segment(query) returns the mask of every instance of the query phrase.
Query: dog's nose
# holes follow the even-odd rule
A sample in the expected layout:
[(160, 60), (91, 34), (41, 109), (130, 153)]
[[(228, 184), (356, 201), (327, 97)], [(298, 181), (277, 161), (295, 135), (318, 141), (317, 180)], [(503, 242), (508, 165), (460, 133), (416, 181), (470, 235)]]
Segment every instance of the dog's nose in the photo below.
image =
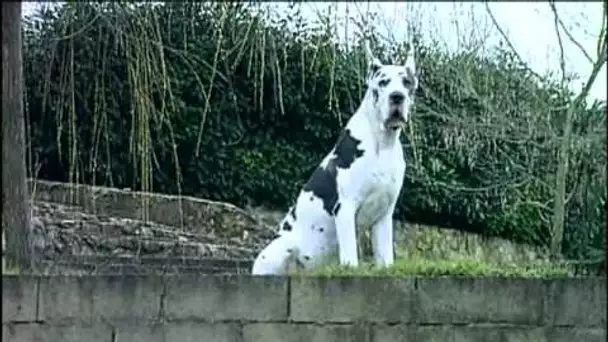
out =
[(396, 91), (389, 94), (389, 100), (392, 104), (397, 105), (399, 105), (403, 103), (405, 99), (405, 95), (401, 92)]

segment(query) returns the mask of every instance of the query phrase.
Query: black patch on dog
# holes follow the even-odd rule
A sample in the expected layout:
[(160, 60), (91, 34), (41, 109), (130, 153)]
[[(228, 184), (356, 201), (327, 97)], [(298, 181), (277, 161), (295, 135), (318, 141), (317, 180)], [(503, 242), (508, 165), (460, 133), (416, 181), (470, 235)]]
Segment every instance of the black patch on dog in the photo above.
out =
[(346, 129), (342, 134), (339, 139), (335, 147), (333, 152), (334, 158), (328, 163), (328, 167), (334, 162), (337, 167), (344, 169), (349, 168), (353, 164), (356, 159), (364, 155), (364, 150), (357, 149), (357, 147), (362, 141), (357, 139), (352, 136), (349, 129)]
[(383, 79), (378, 82), (378, 86), (381, 87), (385, 87), (390, 83), (390, 79)]
[(324, 232), (324, 228), (322, 227), (320, 227), (319, 230), (319, 232), (322, 232), (320, 233)]
[(371, 69), (372, 78), (377, 78), (379, 76), (380, 72), (381, 66), (376, 64), (372, 64)]
[(374, 98), (374, 102), (377, 102), (378, 100), (379, 94), (377, 90), (375, 89), (373, 89), (372, 92), (372, 94)]
[(289, 215), (291, 215), (295, 222), (296, 218), (297, 219), (295, 211), (295, 207), (292, 206), (289, 211)]
[(292, 229), (291, 223), (290, 225), (289, 222), (285, 221), (284, 221), (282, 226), (282, 230), (285, 231), (291, 231)]
[(341, 203), (337, 203), (335, 207), (334, 208), (333, 212), (334, 216), (337, 215), (341, 207)]
[(304, 260), (308, 261), (309, 259), (310, 261), (310, 257), (308, 256), (304, 256), (304, 258), (303, 256)]
[(335, 165), (329, 165), (326, 169), (319, 167), (315, 170), (304, 187), (304, 191), (310, 191), (323, 201), (323, 207), (331, 216), (331, 209), (337, 200), (337, 193), (336, 170)]
[(361, 141), (355, 138), (350, 134), (350, 130), (346, 129), (342, 133), (335, 146), (332, 153), (332, 157), (329, 161), (326, 168), (318, 167), (313, 173), (303, 188), (304, 191), (311, 191), (314, 195), (322, 200), (324, 210), (331, 216), (333, 216), (338, 198), (336, 174), (337, 176), (337, 168), (346, 169), (350, 167), (356, 159), (364, 155), (364, 151), (357, 148)]

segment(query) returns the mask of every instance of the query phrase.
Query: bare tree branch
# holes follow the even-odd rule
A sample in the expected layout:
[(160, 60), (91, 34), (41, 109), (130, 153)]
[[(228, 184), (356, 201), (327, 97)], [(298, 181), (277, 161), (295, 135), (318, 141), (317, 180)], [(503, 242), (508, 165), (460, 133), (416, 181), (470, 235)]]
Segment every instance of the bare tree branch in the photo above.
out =
[[(555, 31), (557, 36), (560, 53), (560, 70), (562, 74), (561, 81), (561, 87), (565, 86), (567, 81), (567, 77), (565, 65), (565, 55), (564, 51), (563, 42), (560, 31), (560, 20), (556, 11), (554, 3), (550, 0), (549, 5), (550, 5), (554, 15), (554, 21)], [(594, 61), (589, 61), (592, 63)]]
[[(604, 35), (606, 28), (608, 17), (608, 3), (604, 1), (603, 4), (603, 9), (602, 22), (600, 30), (600, 36)], [(597, 46), (597, 51), (596, 51), (598, 58), (601, 54), (601, 52), (604, 47), (602, 46), (605, 42), (605, 40), (603, 41), (600, 39), (598, 39)]]
[(549, 1), (549, 5), (553, 13), (556, 26), (556, 32), (560, 41), (560, 45), (562, 44), (558, 26), (561, 27), (564, 32), (568, 38), (583, 54), (592, 65), (594, 62), (593, 60), (581, 44), (574, 38), (569, 30), (565, 26), (563, 22), (559, 16), (555, 4), (555, 0)]
[[(556, 174), (556, 185), (554, 206), (553, 219), (553, 230), (551, 240), (551, 253), (553, 257), (557, 257), (561, 250), (563, 238), (566, 200), (568, 200), (566, 192), (566, 183), (568, 170), (569, 154), (569, 149), (571, 138), (571, 133), (573, 122), (572, 118), (574, 114), (579, 108), (588, 95), (590, 90), (598, 75), (600, 70), (606, 62), (607, 57), (606, 40), (607, 38), (605, 32), (601, 32), (598, 40), (603, 41), (601, 50), (597, 60), (593, 64), (592, 71), (587, 81), (584, 85), (581, 91), (571, 104), (566, 112), (562, 142), (559, 151), (559, 159)], [(559, 27), (555, 27), (559, 38)]]
[[(527, 65), (524, 61), (511, 42), (506, 33), (498, 23), (491, 10), (489, 6), (489, 2), (485, 3), (486, 10), (495, 27), (496, 28), (511, 50), (516, 56), (521, 63)], [(529, 68), (526, 69), (541, 81), (543, 79), (539, 74)]]

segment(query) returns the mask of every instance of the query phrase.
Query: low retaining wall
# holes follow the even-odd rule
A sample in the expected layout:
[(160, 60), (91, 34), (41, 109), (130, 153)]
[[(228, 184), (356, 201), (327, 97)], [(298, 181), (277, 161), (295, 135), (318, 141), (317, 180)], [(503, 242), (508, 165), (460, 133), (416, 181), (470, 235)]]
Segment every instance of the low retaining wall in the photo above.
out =
[(507, 341), (562, 342), (605, 341), (606, 309), (606, 280), (602, 278), (529, 279), (517, 278), (393, 277), (303, 277), (193, 276), (166, 277), (158, 276), (97, 276), (73, 277), (3, 276), (2, 324), (4, 341), (69, 342), (73, 341), (154, 342), (208, 341), (212, 342), (339, 341), (383, 342), (408, 341)]
[(42, 201), (76, 206), (84, 212), (137, 220), (149, 220), (162, 224), (178, 228), (199, 229), (203, 231), (216, 231), (223, 234), (231, 233), (239, 235), (246, 230), (264, 230), (270, 227), (265, 227), (248, 213), (244, 210), (232, 204), (191, 197), (132, 191), (131, 190), (79, 184), (28, 179), (28, 185), (34, 201)]
[[(275, 235), (275, 227), (286, 213), (258, 207), (245, 210), (230, 204), (185, 196), (177, 196), (154, 193), (144, 193), (114, 188), (28, 179), (28, 183), (34, 200), (40, 202), (49, 202), (72, 206), (85, 213), (140, 220), (149, 221), (187, 231), (196, 234), (204, 234), (209, 232), (238, 239), (250, 247), (264, 245)], [(516, 243), (500, 238), (490, 238), (480, 235), (452, 229), (443, 229), (394, 220), (397, 257), (423, 257), (448, 259), (462, 257), (471, 257), (477, 260), (495, 262), (524, 263), (547, 259), (548, 254), (544, 248)], [(249, 233), (243, 235), (244, 230)]]

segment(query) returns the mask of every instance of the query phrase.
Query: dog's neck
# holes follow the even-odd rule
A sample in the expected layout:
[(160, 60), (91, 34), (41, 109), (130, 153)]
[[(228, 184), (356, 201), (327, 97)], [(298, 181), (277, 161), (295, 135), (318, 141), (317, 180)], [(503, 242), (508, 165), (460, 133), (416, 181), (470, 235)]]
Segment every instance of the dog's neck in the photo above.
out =
[(367, 91), (361, 104), (355, 114), (365, 120), (368, 125), (372, 137), (375, 141), (376, 149), (378, 151), (388, 149), (392, 149), (396, 144), (400, 144), (399, 137), (400, 139), (401, 128), (393, 130), (391, 129), (386, 129), (383, 122), (378, 121), (378, 118), (376, 114), (376, 108), (373, 104), (374, 99), (370, 91)]

